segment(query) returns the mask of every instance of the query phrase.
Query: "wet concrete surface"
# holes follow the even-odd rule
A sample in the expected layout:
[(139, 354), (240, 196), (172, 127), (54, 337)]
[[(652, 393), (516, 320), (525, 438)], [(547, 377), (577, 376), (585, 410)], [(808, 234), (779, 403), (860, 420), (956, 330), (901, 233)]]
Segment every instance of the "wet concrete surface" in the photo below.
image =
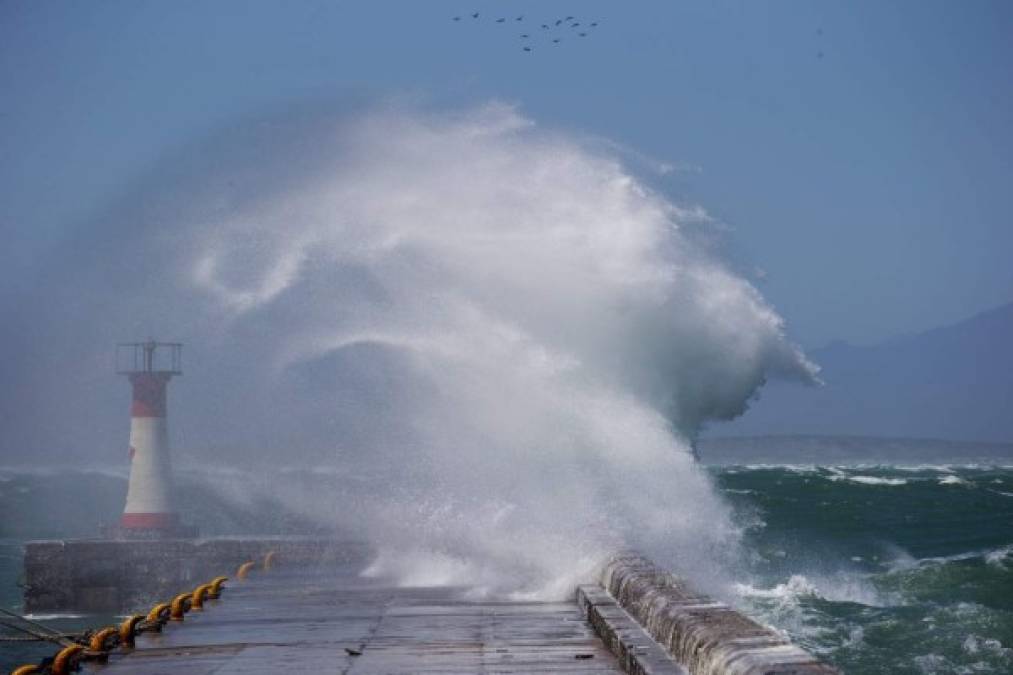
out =
[(204, 611), (190, 611), (182, 623), (169, 623), (162, 633), (138, 636), (136, 650), (115, 652), (106, 665), (86, 664), (83, 671), (106, 675), (131, 674), (251, 675), (286, 672), (313, 672), (358, 674), (457, 673), (622, 673), (616, 660), (590, 628), (576, 602), (507, 602), (468, 598), (465, 588), (398, 588), (388, 580), (361, 577), (361, 565), (349, 564), (311, 573), (279, 569), (256, 574), (246, 581), (230, 581), (219, 601), (206, 601)]

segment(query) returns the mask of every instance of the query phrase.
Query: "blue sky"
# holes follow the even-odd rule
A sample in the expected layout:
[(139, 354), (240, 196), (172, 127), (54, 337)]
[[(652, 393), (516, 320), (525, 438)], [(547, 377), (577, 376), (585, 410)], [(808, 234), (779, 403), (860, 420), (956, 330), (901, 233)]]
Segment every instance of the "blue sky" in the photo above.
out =
[[(201, 147), (196, 141), (245, 118), (315, 101), (360, 96), (403, 96), (446, 107), (497, 99), (515, 103), (538, 123), (607, 138), (678, 169), (652, 179), (655, 186), (683, 202), (700, 204), (732, 229), (731, 252), (744, 268), (767, 272), (759, 286), (787, 318), (793, 335), (809, 346), (838, 338), (867, 342), (956, 320), (1013, 299), (1013, 233), (1009, 215), (1013, 210), (1013, 39), (1013, 4), (1002, 2), (520, 2), (218, 2), (1, 2), (0, 16), (0, 281), (9, 293), (34, 283), (50, 248), (96, 217), (162, 158)], [(557, 46), (545, 41), (537, 24), (569, 14), (601, 22), (586, 39), (569, 35)], [(522, 31), (539, 36), (531, 54), (520, 51)], [(496, 24), (494, 18), (519, 16), (525, 21)]]

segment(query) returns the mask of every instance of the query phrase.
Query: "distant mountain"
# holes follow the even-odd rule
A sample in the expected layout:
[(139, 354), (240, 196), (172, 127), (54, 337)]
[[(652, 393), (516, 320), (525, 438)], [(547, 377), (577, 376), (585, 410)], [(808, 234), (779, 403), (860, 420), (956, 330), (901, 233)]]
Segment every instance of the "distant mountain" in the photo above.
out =
[(761, 397), (743, 417), (731, 423), (714, 425), (705, 436), (752, 435), (827, 435), (931, 438), (1003, 443), (1013, 441), (1013, 302), (958, 323), (864, 347), (838, 342), (810, 352), (810, 357), (823, 367), (824, 388), (811, 388), (772, 382), (762, 390)]

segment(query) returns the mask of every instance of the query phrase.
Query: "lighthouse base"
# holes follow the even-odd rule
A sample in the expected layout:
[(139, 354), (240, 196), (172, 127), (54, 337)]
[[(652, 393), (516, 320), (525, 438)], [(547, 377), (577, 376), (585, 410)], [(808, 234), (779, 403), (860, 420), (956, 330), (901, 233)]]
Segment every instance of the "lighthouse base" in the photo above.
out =
[(101, 531), (101, 537), (118, 540), (150, 540), (173, 539), (190, 539), (198, 537), (197, 527), (184, 524), (177, 513), (124, 513), (118, 525), (112, 526), (104, 526)]
[(144, 540), (193, 539), (199, 536), (199, 529), (195, 526), (187, 525), (177, 521), (171, 524), (147, 527), (135, 524), (126, 525), (122, 523), (115, 526), (106, 526), (101, 529), (101, 537), (116, 540)]

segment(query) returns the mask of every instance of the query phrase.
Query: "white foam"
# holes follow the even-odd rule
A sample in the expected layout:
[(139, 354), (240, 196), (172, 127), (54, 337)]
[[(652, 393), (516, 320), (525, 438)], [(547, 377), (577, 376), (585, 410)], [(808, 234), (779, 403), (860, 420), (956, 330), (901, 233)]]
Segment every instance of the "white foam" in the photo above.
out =
[(900, 464), (898, 465), (883, 465), (883, 468), (889, 468), (895, 470), (909, 472), (929, 472), (952, 473), (953, 469), (951, 465), (945, 464), (938, 465), (934, 464), (918, 464), (910, 465)]
[(1013, 544), (1005, 546), (986, 552), (984, 556), (986, 563), (1005, 569), (1005, 564), (1008, 557), (1013, 556)]
[(946, 556), (936, 556), (916, 559), (903, 552), (899, 552), (897, 556), (890, 564), (890, 572), (904, 572), (919, 567), (943, 565), (954, 562), (958, 562), (980, 558), (990, 565), (1004, 566), (1005, 559), (1013, 553), (1013, 544), (993, 549), (982, 549), (962, 552)]
[(969, 482), (955, 475), (949, 475), (939, 479), (939, 485), (970, 485)]
[[(1009, 657), (1013, 655), (1013, 649), (1005, 647), (999, 639), (983, 637), (975, 634), (968, 634), (961, 645), (963, 651), (967, 654), (973, 656)], [(985, 668), (979, 668), (975, 670), (985, 670)], [(983, 662), (981, 665), (986, 666)]]
[(865, 634), (864, 630), (862, 626), (856, 626), (850, 630), (848, 636), (841, 644), (841, 648), (855, 648), (863, 646)]
[(945, 657), (941, 655), (933, 653), (917, 656), (913, 659), (915, 664), (923, 675), (934, 675), (951, 672), (951, 666)]
[(781, 583), (769, 588), (758, 587), (747, 583), (737, 583), (732, 586), (737, 594), (743, 597), (769, 599), (777, 600), (780, 605), (795, 605), (803, 598), (816, 598), (837, 602), (849, 602), (871, 606), (884, 606), (883, 598), (864, 578), (853, 575), (843, 575), (813, 579), (809, 576), (794, 573), (785, 583)]
[(784, 470), (796, 473), (803, 474), (814, 473), (820, 470), (819, 466), (812, 464), (798, 464), (766, 463), (753, 463), (755, 464), (737, 465), (732, 465), (738, 469), (742, 469), (751, 471), (774, 470)]
[(838, 473), (827, 477), (831, 480), (836, 481), (847, 481), (864, 485), (889, 486), (901, 486), (908, 484), (908, 479), (900, 478), (892, 478), (861, 475), (849, 475)]

